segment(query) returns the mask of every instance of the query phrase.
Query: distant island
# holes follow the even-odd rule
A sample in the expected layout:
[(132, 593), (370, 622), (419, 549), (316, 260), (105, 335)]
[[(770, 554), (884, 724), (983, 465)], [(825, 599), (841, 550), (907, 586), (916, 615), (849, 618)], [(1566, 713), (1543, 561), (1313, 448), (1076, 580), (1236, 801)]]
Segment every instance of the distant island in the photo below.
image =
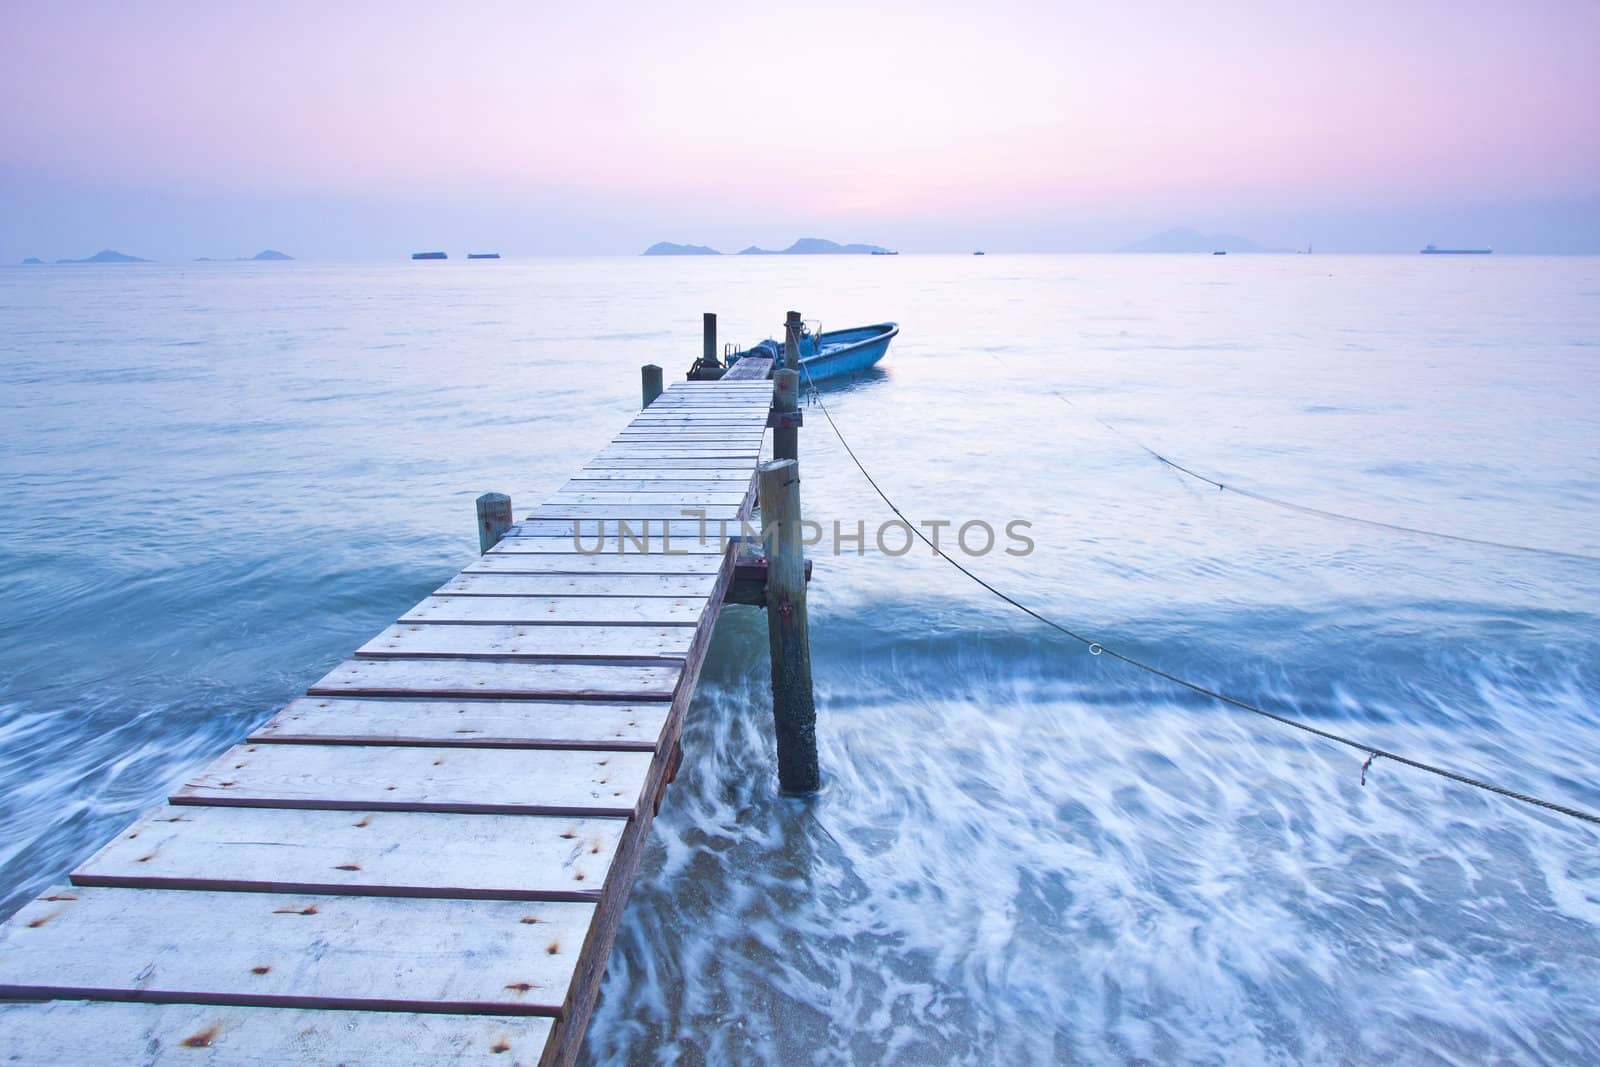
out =
[(857, 254), (888, 253), (888, 249), (876, 245), (855, 243), (842, 245), (829, 240), (816, 238), (800, 238), (788, 248), (780, 251), (767, 250), (752, 246), (741, 251), (740, 255), (763, 255), (786, 254), (791, 255), (814, 254)]
[(108, 264), (147, 263), (149, 260), (127, 255), (111, 249), (104, 249), (92, 256), (81, 259), (57, 259), (57, 264)]
[[(272, 261), (292, 261), (293, 257), (273, 249), (266, 249), (250, 257), (235, 257), (233, 262)], [(198, 257), (195, 262), (207, 263), (214, 262), (224, 262), (211, 257)]]
[(679, 244), (663, 241), (655, 244), (646, 249), (642, 254), (650, 256), (722, 255), (718, 250), (702, 245)]
[(21, 265), (45, 265), (45, 261), (36, 257), (29, 257), (21, 261)]
[(1175, 228), (1119, 248), (1117, 252), (1128, 253), (1210, 253), (1220, 251), (1232, 253), (1255, 253), (1273, 251), (1262, 247), (1247, 238), (1231, 235), (1205, 235), (1191, 228)]
[[(785, 250), (769, 250), (754, 246), (742, 250), (739, 255), (803, 255), (826, 254), (892, 254), (888, 249), (875, 245), (854, 243), (842, 245), (826, 239), (810, 238), (800, 238)], [(718, 250), (702, 245), (675, 244), (670, 242), (658, 242), (644, 251), (643, 255), (722, 255)]]

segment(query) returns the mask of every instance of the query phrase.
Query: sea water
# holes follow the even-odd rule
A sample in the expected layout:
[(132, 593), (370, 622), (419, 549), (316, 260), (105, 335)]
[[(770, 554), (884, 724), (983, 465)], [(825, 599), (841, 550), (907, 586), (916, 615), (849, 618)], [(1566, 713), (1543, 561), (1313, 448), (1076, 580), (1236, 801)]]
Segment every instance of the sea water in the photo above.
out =
[[(1600, 1052), (1600, 834), (1590, 825), (1376, 759), (1304, 734), (1142, 674), (1021, 614), (925, 548), (874, 536), (893, 515), (840, 445), (821, 406), (885, 493), (912, 523), (989, 523), (1001, 536), (992, 552), (949, 556), (1016, 600), (1110, 649), (1313, 726), (1594, 812), (1600, 804), (1600, 260), (1508, 258), (911, 256), (11, 268), (0, 273), (0, 915), (11, 912), (474, 557), (473, 496), (508, 491), (519, 513), (553, 491), (634, 413), (643, 362), (679, 373), (700, 350), (699, 312), (719, 311), (723, 338), (747, 344), (773, 334), (791, 307), (831, 329), (892, 319), (902, 328), (879, 372), (821, 389), (800, 433), (804, 508), (824, 526), (809, 597), (824, 791), (807, 802), (776, 794), (762, 613), (727, 607), (687, 720), (684, 766), (661, 809), (609, 966), (584, 1053), (594, 1063), (1595, 1062)], [(1424, 536), (1277, 507), (1184, 475), (1151, 452), (1224, 484), (1325, 511), (1522, 548)]]

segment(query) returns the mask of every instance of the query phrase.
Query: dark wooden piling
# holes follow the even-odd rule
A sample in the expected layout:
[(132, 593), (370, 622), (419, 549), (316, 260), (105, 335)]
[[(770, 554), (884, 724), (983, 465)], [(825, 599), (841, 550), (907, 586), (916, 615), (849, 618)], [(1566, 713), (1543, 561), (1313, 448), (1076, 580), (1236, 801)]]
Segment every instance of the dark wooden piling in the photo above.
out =
[(761, 464), (759, 475), (759, 496), (762, 519), (762, 535), (767, 554), (767, 605), (775, 729), (780, 790), (789, 795), (815, 792), (820, 786), (806, 603), (806, 571), (802, 541), (798, 463), (792, 459), (779, 459)]
[(783, 367), (791, 369), (798, 369), (799, 357), (799, 339), (802, 329), (803, 323), (800, 312), (792, 310), (786, 313)]
[(653, 364), (641, 366), (642, 408), (648, 408), (663, 391), (663, 372), (661, 367)]
[(719, 363), (719, 354), (717, 350), (717, 313), (707, 312), (703, 314), (703, 346), (702, 363), (708, 366)]
[(511, 498), (506, 494), (491, 492), (480, 495), (476, 500), (476, 508), (480, 541), (480, 554), (487, 553), (498, 543), (513, 524)]
[(773, 455), (775, 459), (798, 460), (798, 429), (802, 423), (802, 415), (799, 408), (799, 371), (787, 367), (774, 373), (773, 401), (770, 422), (773, 428)]

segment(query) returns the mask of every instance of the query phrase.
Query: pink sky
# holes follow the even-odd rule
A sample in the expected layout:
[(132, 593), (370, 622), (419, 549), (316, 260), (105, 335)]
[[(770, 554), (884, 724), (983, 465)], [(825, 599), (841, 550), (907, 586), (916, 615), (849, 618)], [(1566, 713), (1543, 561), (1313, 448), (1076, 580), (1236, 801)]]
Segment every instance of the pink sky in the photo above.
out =
[(838, 230), (840, 239), (879, 240), (872, 230), (948, 232), (952, 217), (993, 225), (1158, 219), (1227, 229), (1230, 218), (1512, 203), (1600, 201), (1600, 3), (1257, 3), (807, 5), (786, 10), (752, 2), (691, 5), (407, 4), (9, 4), (0, 15), (0, 175), (13, 206), (37, 199), (36, 215), (69, 210), (64, 190), (78, 190), (104, 219), (106, 198), (196, 205), (379, 202), (461, 215), (485, 203), (593, 218), (596, 252), (663, 238), (700, 240), (698, 228), (778, 242), (768, 227)]

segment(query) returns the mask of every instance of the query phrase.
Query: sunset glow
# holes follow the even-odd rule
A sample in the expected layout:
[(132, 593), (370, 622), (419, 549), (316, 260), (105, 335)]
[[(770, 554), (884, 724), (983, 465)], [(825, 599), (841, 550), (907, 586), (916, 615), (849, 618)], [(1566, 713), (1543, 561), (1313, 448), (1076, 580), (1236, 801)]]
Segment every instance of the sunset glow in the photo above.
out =
[[(105, 211), (108, 196), (172, 234), (271, 202), (286, 224), (312, 234), (316, 216), (354, 210), (363, 221), (327, 243), (330, 255), (373, 250), (374, 234), (402, 216), (447, 226), (487, 209), (532, 252), (629, 251), (660, 236), (742, 242), (787, 239), (804, 229), (936, 249), (958, 215), (973, 233), (1026, 219), (1072, 246), (1075, 234), (1126, 227), (1129, 240), (1154, 223), (1274, 227), (1267, 240), (1299, 240), (1302, 222), (1490, 205), (1582, 204), (1591, 231), (1600, 190), (1600, 82), (1592, 61), (1600, 8), (1589, 4), (1328, 5), (968, 5), (798, 8), (721, 4), (606, 12), (527, 5), (283, 5), (266, 8), (172, 4), (11, 5), (0, 18), (4, 189), (9, 206), (2, 256), (62, 246), (89, 200), (97, 227), (115, 221), (137, 242), (145, 222)], [(190, 219), (163, 217), (175, 200), (186, 202)]]

